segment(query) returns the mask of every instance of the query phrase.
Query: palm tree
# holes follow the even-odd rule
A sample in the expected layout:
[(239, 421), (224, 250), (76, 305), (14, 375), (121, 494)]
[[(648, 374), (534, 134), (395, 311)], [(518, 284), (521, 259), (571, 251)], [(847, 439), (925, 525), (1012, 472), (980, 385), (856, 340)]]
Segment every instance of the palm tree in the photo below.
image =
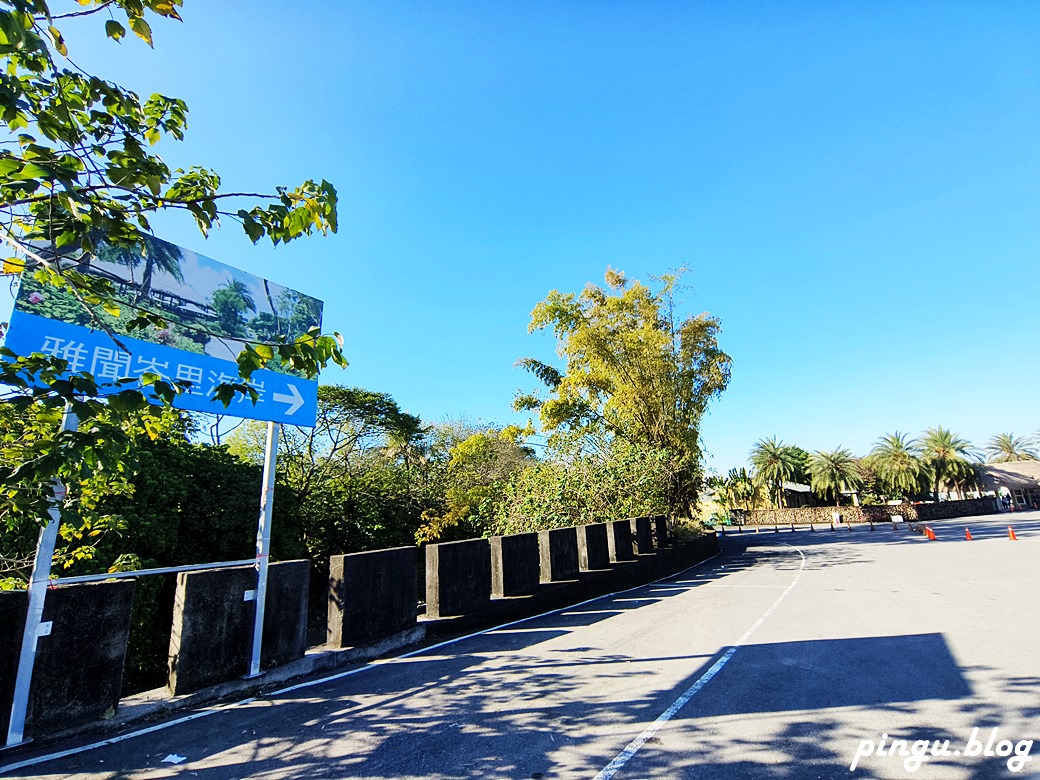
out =
[(755, 501), (758, 488), (754, 480), (745, 468), (735, 469), (729, 471), (724, 483), (728, 500), (732, 504), (741, 503), (744, 509), (750, 511)]
[(863, 476), (859, 466), (850, 450), (840, 448), (831, 452), (814, 452), (811, 456), (809, 467), (814, 492), (822, 496), (833, 494), (836, 507), (840, 506), (840, 498), (844, 490), (855, 491), (863, 486)]
[(929, 470), (936, 499), (938, 499), (940, 488), (964, 477), (968, 471), (973, 470), (969, 460), (972, 456), (972, 447), (969, 441), (940, 426), (925, 431), (922, 437), (915, 442), (914, 446), (920, 450), (922, 459)]
[(255, 302), (250, 289), (242, 280), (230, 278), (223, 285), (215, 289), (211, 296), (211, 305), (216, 313), (221, 327), (227, 336), (242, 337), (246, 336), (244, 315), (247, 311), (256, 312)]
[(790, 479), (796, 470), (798, 465), (795, 454), (790, 447), (786, 447), (774, 437), (760, 440), (752, 448), (749, 458), (755, 472), (755, 476), (758, 481), (769, 486), (774, 491), (776, 505), (779, 509), (784, 505), (783, 482)]
[(988, 462), (997, 463), (1038, 459), (1037, 451), (1028, 439), (1023, 437), (1017, 437), (1010, 433), (1001, 433), (991, 438), (987, 443), (985, 450), (988, 456)]
[(144, 263), (144, 269), (140, 286), (133, 302), (138, 304), (149, 296), (155, 268), (170, 275), (182, 284), (184, 280), (180, 265), (182, 254), (180, 247), (156, 239), (146, 238), (140, 244), (128, 246), (118, 246), (102, 241), (98, 243), (97, 257), (105, 261), (127, 266), (133, 269)]
[(897, 432), (879, 438), (865, 461), (876, 474), (883, 491), (888, 495), (895, 495), (901, 498), (920, 492), (927, 486), (927, 469), (908, 435)]

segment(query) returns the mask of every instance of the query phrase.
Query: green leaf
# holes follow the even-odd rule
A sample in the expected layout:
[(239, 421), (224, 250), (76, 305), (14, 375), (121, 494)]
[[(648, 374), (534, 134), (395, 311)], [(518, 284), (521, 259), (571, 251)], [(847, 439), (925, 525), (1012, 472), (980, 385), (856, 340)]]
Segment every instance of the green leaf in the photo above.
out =
[(126, 29), (118, 22), (114, 20), (107, 20), (105, 26), (106, 34), (114, 40), (119, 41), (126, 35)]
[(151, 29), (147, 22), (142, 17), (130, 17), (128, 21), (131, 29), (136, 35), (147, 43), (151, 47), (153, 44)]
[(68, 56), (68, 52), (61, 33), (55, 26), (49, 26), (48, 31), (53, 41), (56, 48), (62, 56)]

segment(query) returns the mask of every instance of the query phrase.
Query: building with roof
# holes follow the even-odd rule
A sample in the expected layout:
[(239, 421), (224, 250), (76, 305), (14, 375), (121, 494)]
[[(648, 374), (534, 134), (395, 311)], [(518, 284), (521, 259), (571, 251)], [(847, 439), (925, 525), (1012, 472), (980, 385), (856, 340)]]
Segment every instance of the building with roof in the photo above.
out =
[(1033, 460), (999, 463), (987, 463), (980, 466), (982, 488), (983, 492), (998, 495), (1009, 494), (1016, 509), (1040, 509), (1040, 461)]

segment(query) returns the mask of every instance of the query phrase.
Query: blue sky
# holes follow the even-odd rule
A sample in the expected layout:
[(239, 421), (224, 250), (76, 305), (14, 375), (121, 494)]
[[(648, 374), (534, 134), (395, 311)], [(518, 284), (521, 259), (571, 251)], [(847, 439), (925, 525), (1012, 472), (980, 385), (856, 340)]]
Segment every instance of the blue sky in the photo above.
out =
[(525, 332), (530, 310), (551, 288), (574, 292), (612, 266), (638, 278), (689, 265), (688, 311), (709, 311), (722, 319), (721, 345), (733, 358), (733, 383), (703, 423), (704, 441), (718, 471), (742, 464), (756, 439), (774, 435), (810, 450), (847, 446), (862, 455), (883, 434), (945, 424), (980, 445), (995, 432), (1037, 432), (1040, 216), (1040, 5), (1023, 2), (723, 3), (637, 2), (250, 2), (186, 1), (183, 24), (154, 22), (155, 52), (137, 41), (103, 42), (96, 21), (69, 42), (77, 63), (146, 94), (157, 91), (184, 98), (190, 107), (188, 139), (161, 149), (170, 164), (215, 167), (229, 190), (262, 191), (312, 178), (332, 181), (341, 193), (340, 234), (279, 247), (253, 247), (232, 222), (205, 241), (184, 215), (155, 220), (158, 236), (325, 300), (325, 327), (343, 332), (350, 369), (328, 371), (323, 379), (391, 393), (407, 410), (430, 420), (463, 414), (505, 423), (514, 391), (535, 386), (513, 363), (521, 355), (552, 359), (552, 339)]

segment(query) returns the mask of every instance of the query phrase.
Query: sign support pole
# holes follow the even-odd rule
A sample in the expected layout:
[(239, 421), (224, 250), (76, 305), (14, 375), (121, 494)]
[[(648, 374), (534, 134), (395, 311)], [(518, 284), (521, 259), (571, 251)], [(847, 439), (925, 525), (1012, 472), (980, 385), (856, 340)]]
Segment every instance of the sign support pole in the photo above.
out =
[[(32, 570), (28, 587), (28, 604), (22, 639), (5, 747), (12, 747), (25, 742), (24, 732), (38, 638), (50, 634), (50, 623), (42, 623), (42, 618), (58, 531), (60, 526), (60, 508), (66, 494), (66, 488), (59, 480), (54, 481), (54, 499), (49, 509), (49, 521), (40, 531)], [(66, 405), (60, 431), (67, 432), (76, 429), (78, 421), (70, 406)]]
[(250, 669), (245, 679), (255, 678), (262, 674), (260, 668), (270, 547), (271, 528), (274, 497), (275, 475), (279, 435), (279, 427), (275, 422), (269, 421), (268, 426), (259, 521), (256, 542), (256, 556), (257, 586), (254, 597), (255, 611)]

